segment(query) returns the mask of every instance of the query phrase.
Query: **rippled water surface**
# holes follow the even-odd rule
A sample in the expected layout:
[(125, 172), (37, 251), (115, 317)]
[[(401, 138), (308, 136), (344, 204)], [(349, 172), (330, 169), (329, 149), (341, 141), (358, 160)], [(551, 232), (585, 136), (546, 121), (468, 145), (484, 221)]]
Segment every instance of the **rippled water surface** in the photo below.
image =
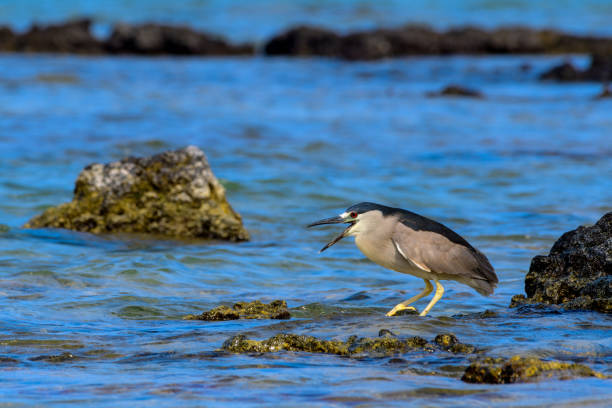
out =
[[(259, 340), (284, 331), (344, 340), (351, 335), (376, 336), (381, 328), (403, 335), (431, 338), (448, 331), (496, 356), (525, 355), (582, 362), (599, 371), (612, 375), (612, 319), (598, 313), (507, 309), (512, 295), (523, 292), (523, 279), (532, 257), (546, 252), (561, 233), (595, 221), (612, 207), (612, 100), (593, 100), (601, 88), (596, 84), (559, 85), (537, 81), (538, 73), (561, 60), (557, 57), (418, 58), (370, 63), (347, 63), (322, 59), (182, 59), (96, 58), (0, 54), (0, 225), (0, 309), (0, 395), (4, 404), (49, 404), (114, 406), (143, 405), (225, 406), (229, 401), (252, 405), (533, 406), (562, 401), (570, 406), (605, 406), (612, 397), (610, 380), (584, 379), (501, 386), (469, 385), (459, 380), (471, 357), (441, 353), (408, 353), (399, 360), (286, 353), (267, 355), (230, 355), (216, 351), (226, 339), (239, 332)], [(157, 240), (138, 237), (100, 236), (53, 230), (24, 230), (19, 227), (46, 207), (70, 200), (74, 181), (83, 166), (133, 155), (146, 155), (191, 144), (202, 148), (253, 238), (247, 243)], [(500, 286), (489, 299), (450, 281), (446, 293), (427, 318), (383, 316), (389, 308), (420, 290), (421, 280), (386, 270), (366, 260), (348, 238), (319, 256), (318, 251), (337, 229), (305, 230), (308, 222), (335, 215), (353, 203), (366, 200), (404, 207), (445, 222), (486, 253), (499, 273)], [(181, 320), (184, 315), (241, 300), (286, 300), (296, 317), (288, 321), (234, 321), (213, 323)], [(454, 81), (483, 91), (484, 99), (431, 98), (425, 94)], [(66, 351), (77, 357), (63, 363), (44, 359)]]

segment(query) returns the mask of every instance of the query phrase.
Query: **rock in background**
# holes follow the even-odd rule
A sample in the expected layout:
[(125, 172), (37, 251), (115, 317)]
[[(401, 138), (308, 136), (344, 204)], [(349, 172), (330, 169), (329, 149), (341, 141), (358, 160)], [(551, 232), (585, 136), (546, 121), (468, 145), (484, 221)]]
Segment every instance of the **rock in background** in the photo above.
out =
[(73, 201), (47, 210), (27, 223), (25, 228), (61, 228), (94, 233), (145, 233), (181, 237), (212, 238), (236, 241), (248, 240), (249, 236), (242, 224), (241, 218), (227, 202), (224, 189), (213, 174), (205, 155), (200, 149), (193, 145), (176, 151), (166, 152), (147, 158), (129, 158), (107, 164), (93, 164), (86, 167), (80, 174), (76, 182)]
[(527, 304), (541, 303), (559, 305), (566, 309), (594, 310), (608, 313), (612, 313), (612, 211), (602, 217), (596, 224), (590, 227), (580, 227), (561, 236), (553, 246), (548, 256), (537, 256), (533, 258), (529, 271), (525, 279), (525, 291), (527, 296), (517, 295), (512, 298), (511, 307)]

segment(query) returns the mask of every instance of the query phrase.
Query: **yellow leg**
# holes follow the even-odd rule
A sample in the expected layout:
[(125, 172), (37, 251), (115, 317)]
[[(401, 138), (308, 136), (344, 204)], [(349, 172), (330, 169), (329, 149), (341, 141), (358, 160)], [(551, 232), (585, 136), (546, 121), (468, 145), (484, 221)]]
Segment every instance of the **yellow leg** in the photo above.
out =
[(432, 292), (433, 288), (432, 284), (428, 280), (424, 279), (425, 285), (426, 285), (422, 292), (405, 301), (398, 304), (390, 311), (385, 316), (394, 316), (398, 311), (411, 309), (416, 311), (415, 307), (408, 307), (408, 305), (428, 295)]
[(427, 315), (427, 314), (438, 300), (443, 296), (444, 290), (443, 286), (440, 284), (438, 280), (434, 279), (434, 281), (436, 285), (436, 289), (435, 293), (433, 297), (427, 306), (427, 307), (418, 315), (422, 317)]

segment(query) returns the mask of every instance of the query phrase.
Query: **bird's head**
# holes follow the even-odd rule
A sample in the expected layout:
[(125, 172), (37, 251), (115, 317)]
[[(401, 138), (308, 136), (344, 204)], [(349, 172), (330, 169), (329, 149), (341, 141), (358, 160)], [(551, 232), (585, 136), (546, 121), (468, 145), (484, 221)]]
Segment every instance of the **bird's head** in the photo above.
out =
[(320, 220), (306, 226), (311, 227), (320, 225), (346, 223), (348, 225), (341, 234), (325, 245), (319, 252), (322, 252), (336, 243), (346, 236), (355, 236), (375, 226), (378, 220), (382, 219), (384, 211), (387, 207), (369, 202), (363, 202), (347, 208), (344, 212), (337, 216)]

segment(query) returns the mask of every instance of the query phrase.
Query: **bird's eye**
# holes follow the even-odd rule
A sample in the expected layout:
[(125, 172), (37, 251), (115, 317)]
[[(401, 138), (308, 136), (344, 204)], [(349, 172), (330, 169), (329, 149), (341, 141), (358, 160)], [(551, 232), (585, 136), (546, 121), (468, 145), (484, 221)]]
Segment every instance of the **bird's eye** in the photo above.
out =
[(357, 213), (353, 211), (354, 212), (352, 212), (349, 214), (351, 218), (357, 218)]

